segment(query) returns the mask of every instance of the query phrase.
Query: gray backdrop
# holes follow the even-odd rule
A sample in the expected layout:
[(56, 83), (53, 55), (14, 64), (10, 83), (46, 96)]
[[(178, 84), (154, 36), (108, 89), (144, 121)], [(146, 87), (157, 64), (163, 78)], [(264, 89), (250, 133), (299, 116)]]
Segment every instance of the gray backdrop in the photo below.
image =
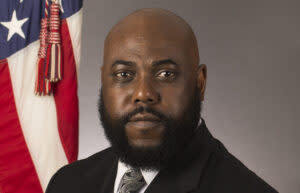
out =
[(201, 62), (208, 65), (208, 79), (204, 109), (202, 114), (211, 133), (223, 142), (228, 149), (246, 165), (282, 193), (300, 193), (300, 154), (298, 138), (300, 137), (300, 130), (298, 125), (300, 112), (299, 97), (300, 69), (299, 65), (300, 47), (300, 0), (196, 0), (192, 1), (174, 0), (85, 0), (84, 5), (82, 55), (81, 65), (79, 74), (80, 125), (79, 158), (81, 159), (105, 148), (109, 145), (103, 134), (102, 128), (98, 120), (97, 105), (98, 92), (100, 85), (100, 66), (102, 62), (103, 43), (106, 35), (111, 27), (120, 19), (138, 8), (157, 7), (168, 9), (183, 17), (193, 28), (198, 39)]

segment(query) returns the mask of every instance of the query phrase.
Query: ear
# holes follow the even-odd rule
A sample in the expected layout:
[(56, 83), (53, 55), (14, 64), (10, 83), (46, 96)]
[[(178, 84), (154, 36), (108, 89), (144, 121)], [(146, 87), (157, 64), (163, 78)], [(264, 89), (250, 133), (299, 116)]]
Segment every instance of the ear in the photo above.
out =
[(202, 101), (204, 100), (204, 96), (206, 87), (207, 69), (206, 65), (204, 64), (202, 64), (198, 66), (197, 73), (197, 85), (199, 89), (200, 95), (200, 100)]
[(103, 76), (104, 72), (103, 74), (104, 69), (103, 65), (104, 67), (103, 63), (100, 68), (101, 84), (103, 83), (103, 78), (104, 80)]

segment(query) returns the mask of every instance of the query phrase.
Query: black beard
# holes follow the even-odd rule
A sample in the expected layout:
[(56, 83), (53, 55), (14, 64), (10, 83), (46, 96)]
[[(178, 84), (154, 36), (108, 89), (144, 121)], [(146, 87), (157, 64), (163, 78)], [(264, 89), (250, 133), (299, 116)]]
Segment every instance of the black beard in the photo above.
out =
[[(188, 140), (191, 138), (196, 128), (199, 121), (202, 103), (201, 102), (197, 91), (185, 109), (181, 117), (177, 119), (174, 119), (152, 109), (148, 107), (145, 108), (141, 106), (133, 111), (125, 114), (118, 119), (112, 119), (104, 105), (102, 89), (100, 89), (100, 94), (98, 104), (98, 109), (101, 122), (107, 138), (110, 142), (113, 150), (121, 161), (133, 167), (148, 170), (154, 170), (161, 169), (170, 164), (175, 163), (177, 158), (180, 158)], [(129, 143), (125, 130), (125, 126), (131, 117), (142, 112), (148, 112), (160, 118), (165, 128), (163, 135), (162, 143), (158, 146), (154, 148), (138, 147), (132, 147)]]

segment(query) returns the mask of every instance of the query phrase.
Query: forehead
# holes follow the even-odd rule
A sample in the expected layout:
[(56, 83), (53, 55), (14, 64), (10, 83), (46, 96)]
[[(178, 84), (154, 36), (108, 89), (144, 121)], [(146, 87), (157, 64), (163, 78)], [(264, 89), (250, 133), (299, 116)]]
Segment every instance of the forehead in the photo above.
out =
[(145, 31), (147, 30), (139, 31), (125, 31), (114, 34), (106, 43), (105, 48), (104, 60), (104, 64), (108, 64), (114, 61), (119, 59), (148, 61), (159, 60), (169, 58), (175, 60), (179, 63), (185, 62), (189, 57), (187, 42), (184, 36), (179, 34), (173, 33), (169, 35), (164, 31), (160, 31), (156, 30)]

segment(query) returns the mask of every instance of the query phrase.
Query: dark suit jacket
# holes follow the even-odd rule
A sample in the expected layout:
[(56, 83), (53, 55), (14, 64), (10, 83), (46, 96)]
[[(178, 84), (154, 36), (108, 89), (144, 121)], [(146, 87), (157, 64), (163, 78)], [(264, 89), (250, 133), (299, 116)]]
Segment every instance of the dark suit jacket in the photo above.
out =
[[(181, 157), (176, 159), (177, 161), (160, 171), (148, 187), (145, 193), (236, 193), (277, 193), (274, 189), (246, 167), (237, 159), (227, 151), (221, 142), (216, 139), (209, 133), (203, 120), (202, 123), (189, 143)], [(52, 178), (47, 188), (46, 193), (112, 193), (117, 169), (118, 159), (109, 147), (108, 149), (95, 154), (86, 159), (75, 162), (60, 169)]]

